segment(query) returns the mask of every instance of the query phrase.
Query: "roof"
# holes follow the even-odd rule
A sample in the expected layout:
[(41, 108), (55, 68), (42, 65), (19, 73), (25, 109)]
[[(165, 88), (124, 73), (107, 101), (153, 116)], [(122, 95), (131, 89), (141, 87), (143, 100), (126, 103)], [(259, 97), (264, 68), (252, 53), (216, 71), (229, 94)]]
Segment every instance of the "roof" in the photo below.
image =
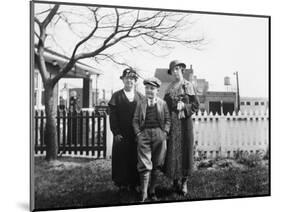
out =
[[(69, 60), (70, 58), (66, 56), (54, 51), (49, 49), (45, 49), (44, 52), (44, 57), (46, 61), (47, 62), (58, 65), (61, 67), (66, 64)], [(77, 63), (76, 61), (74, 68), (76, 72), (80, 72), (80, 74), (91, 75), (99, 75), (103, 73), (102, 71), (79, 61)], [(37, 48), (37, 46), (34, 47)]]
[(236, 94), (236, 92), (232, 92), (220, 91), (207, 91), (206, 94), (206, 96), (235, 96)]
[(266, 97), (252, 97), (240, 96), (240, 100), (243, 101), (256, 101), (254, 100), (259, 101), (268, 100), (268, 98)]

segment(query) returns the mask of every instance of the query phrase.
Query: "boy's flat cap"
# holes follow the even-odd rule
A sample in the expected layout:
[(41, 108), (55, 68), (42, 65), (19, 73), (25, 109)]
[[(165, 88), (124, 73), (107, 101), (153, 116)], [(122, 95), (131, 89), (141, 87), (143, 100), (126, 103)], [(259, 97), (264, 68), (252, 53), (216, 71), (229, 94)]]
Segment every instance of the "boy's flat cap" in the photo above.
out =
[(149, 78), (145, 79), (143, 83), (144, 85), (148, 84), (154, 86), (158, 88), (161, 86), (161, 82), (158, 78), (154, 77)]

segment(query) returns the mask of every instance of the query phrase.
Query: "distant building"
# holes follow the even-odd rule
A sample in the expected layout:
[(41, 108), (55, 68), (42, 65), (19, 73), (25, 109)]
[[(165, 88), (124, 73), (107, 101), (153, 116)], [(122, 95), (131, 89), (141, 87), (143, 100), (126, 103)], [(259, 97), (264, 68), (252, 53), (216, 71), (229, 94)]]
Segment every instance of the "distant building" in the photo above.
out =
[[(159, 91), (159, 95), (162, 99), (163, 98), (166, 90), (169, 84), (172, 82), (173, 78), (172, 76), (167, 73), (168, 68), (157, 68), (155, 73), (155, 77), (157, 77), (162, 83)], [(185, 70), (184, 75), (183, 73), (184, 78), (188, 80), (188, 81), (192, 81), (193, 77), (193, 70), (191, 65), (190, 68)]]
[[(183, 75), (184, 78), (189, 81), (193, 83), (193, 84), (196, 89), (197, 94), (199, 98), (200, 104), (200, 111), (204, 111), (216, 113), (220, 114), (222, 113), (226, 114), (228, 112), (233, 112), (235, 108), (236, 104), (235, 92), (226, 92), (208, 91), (209, 87), (209, 84), (207, 80), (203, 79), (199, 79), (194, 75), (194, 71), (191, 64), (190, 68), (186, 69)], [(163, 99), (165, 91), (166, 90), (168, 86), (172, 81), (173, 80), (172, 76), (167, 74), (167, 69), (159, 68), (160, 69), (156, 69), (155, 76), (161, 80), (162, 84), (160, 88), (159, 96)]]
[(225, 115), (228, 113), (232, 114), (236, 107), (236, 93), (234, 92), (225, 92), (213, 91), (209, 91), (204, 94), (205, 98), (203, 111), (206, 110), (207, 112), (211, 112), (214, 114), (218, 113), (219, 115), (223, 114)]
[(240, 110), (243, 111), (251, 111), (249, 110), (256, 111), (266, 111), (268, 109), (269, 105), (268, 100), (267, 98), (249, 97), (241, 97), (240, 100)]
[[(232, 91), (209, 91), (209, 82), (205, 79), (199, 79), (194, 75), (194, 71), (191, 64), (190, 68), (186, 69), (183, 75), (185, 79), (191, 82), (195, 86), (200, 103), (200, 111), (203, 112), (205, 111), (214, 113), (222, 114), (226, 115), (228, 113), (232, 114), (236, 109), (238, 107), (237, 103), (237, 99), (236, 92)], [(252, 98), (240, 97), (240, 111), (249, 110), (266, 110), (268, 107), (268, 102), (266, 98)], [(156, 68), (155, 76), (161, 80), (162, 84), (160, 88), (159, 95), (162, 99), (164, 96), (164, 94), (168, 86), (173, 80), (172, 76), (167, 74), (167, 69), (161, 68)], [(229, 86), (229, 78), (224, 78), (225, 82), (225, 85)]]

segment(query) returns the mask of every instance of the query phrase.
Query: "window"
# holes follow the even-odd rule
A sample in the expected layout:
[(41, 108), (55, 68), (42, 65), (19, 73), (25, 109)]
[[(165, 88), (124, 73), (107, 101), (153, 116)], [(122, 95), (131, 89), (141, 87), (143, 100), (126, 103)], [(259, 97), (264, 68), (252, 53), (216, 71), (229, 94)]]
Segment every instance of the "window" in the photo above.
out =
[(241, 105), (245, 105), (245, 102), (241, 102)]
[(250, 102), (246, 102), (246, 105), (251, 105), (251, 103)]
[(255, 102), (255, 106), (258, 106), (259, 104), (259, 102)]
[(261, 105), (264, 105), (264, 102), (261, 102)]

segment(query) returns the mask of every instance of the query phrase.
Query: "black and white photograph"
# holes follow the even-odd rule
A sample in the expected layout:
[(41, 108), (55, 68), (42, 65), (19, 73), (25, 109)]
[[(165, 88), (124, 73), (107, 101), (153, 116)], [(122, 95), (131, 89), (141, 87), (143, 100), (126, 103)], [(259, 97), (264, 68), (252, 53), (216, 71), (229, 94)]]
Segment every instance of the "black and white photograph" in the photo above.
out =
[(31, 124), (30, 147), (30, 209), (37, 211), (151, 204), (188, 202), (251, 197), (265, 197), (271, 195), (270, 178), (271, 153), (270, 126), (270, 16), (263, 14), (246, 14), (185, 10), (178, 5), (177, 9), (165, 8), (135, 7), (124, 5), (109, 5), (61, 2), (41, 1), (30, 1), (30, 8), (30, 120)]

